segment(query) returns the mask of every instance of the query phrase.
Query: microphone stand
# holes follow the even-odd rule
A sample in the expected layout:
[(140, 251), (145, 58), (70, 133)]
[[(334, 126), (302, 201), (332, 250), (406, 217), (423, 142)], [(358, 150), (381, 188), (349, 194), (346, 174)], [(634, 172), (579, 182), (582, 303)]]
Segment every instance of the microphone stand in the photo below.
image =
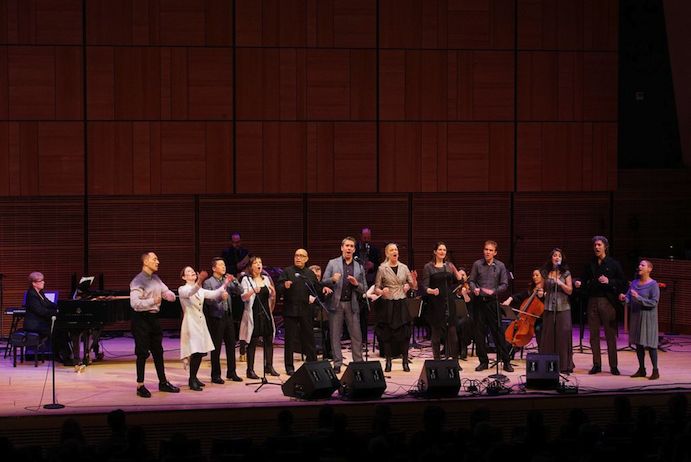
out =
[(320, 308), (320, 314), (319, 319), (321, 332), (322, 354), (322, 358), (324, 361), (326, 354), (326, 340), (324, 334), (324, 323), (323, 314), (326, 309), (324, 304), (319, 297), (318, 293), (309, 280), (302, 275), (296, 272), (295, 276), (302, 279), (309, 293), (314, 297), (315, 297), (315, 301)]
[[(51, 347), (51, 357), (52, 379), (52, 403), (46, 404), (42, 407), (45, 409), (52, 410), (65, 408), (65, 405), (61, 404), (56, 401), (56, 393), (55, 370), (55, 347), (53, 339), (54, 326), (56, 318), (55, 316), (52, 316), (51, 321), (50, 341)], [(39, 354), (36, 351), (35, 354)]]
[[(367, 316), (371, 311), (371, 307), (369, 298), (367, 295), (367, 291), (369, 288), (367, 280), (367, 271), (364, 265), (361, 264), (363, 275), (364, 283), (365, 281), (364, 294), (365, 304), (367, 308)], [(369, 360), (368, 354), (369, 350), (368, 333), (368, 327), (365, 330), (365, 338), (363, 339), (365, 348), (365, 363)], [(354, 256), (354, 260), (360, 264), (360, 256)], [(369, 246), (367, 246), (367, 253), (369, 250)], [(365, 320), (365, 324), (368, 325), (367, 320)]]
[[(281, 386), (282, 384), (269, 381), (266, 376), (266, 360), (263, 358), (263, 373), (260, 382), (252, 382), (245, 384), (248, 386), (259, 385), (254, 391), (255, 393), (259, 392), (264, 385), (276, 385)], [(256, 291), (255, 292), (255, 300), (259, 301), (262, 313), (266, 318), (268, 323), (271, 324), (271, 318), (267, 309)], [(246, 274), (244, 277), (248, 279), (250, 287), (253, 291), (256, 287), (254, 283), (253, 283), (251, 275)], [(263, 351), (265, 357), (266, 355), (266, 347), (265, 345), (267, 341), (272, 342), (272, 338), (266, 339), (262, 332), (262, 336), (264, 344)], [(255, 365), (256, 363), (256, 343), (255, 345)]]
[[(497, 292), (498, 285), (495, 276), (495, 284), (497, 284), (493, 293), (495, 305), (497, 320), (497, 335), (495, 339), (495, 362), (496, 372), (487, 377), (494, 379), (500, 382), (508, 381), (508, 377), (505, 375), (499, 372), (500, 355), (500, 351), (501, 347), (500, 342), (502, 341), (501, 330), (501, 309), (499, 303)], [(497, 268), (494, 265), (493, 268)]]

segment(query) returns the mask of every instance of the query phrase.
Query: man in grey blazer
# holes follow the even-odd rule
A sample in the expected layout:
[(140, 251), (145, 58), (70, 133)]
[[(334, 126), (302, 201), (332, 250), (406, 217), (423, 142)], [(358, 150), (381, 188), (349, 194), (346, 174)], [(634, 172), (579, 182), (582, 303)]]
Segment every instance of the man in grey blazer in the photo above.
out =
[(356, 240), (352, 237), (347, 237), (342, 240), (341, 249), (342, 255), (329, 261), (324, 272), (322, 283), (328, 288), (333, 290), (332, 296), (327, 305), (335, 374), (339, 373), (343, 363), (343, 359), (340, 342), (342, 334), (344, 318), (347, 325), (351, 340), (352, 355), (353, 361), (362, 361), (362, 340), (360, 328), (358, 299), (367, 289), (363, 266), (354, 259)]

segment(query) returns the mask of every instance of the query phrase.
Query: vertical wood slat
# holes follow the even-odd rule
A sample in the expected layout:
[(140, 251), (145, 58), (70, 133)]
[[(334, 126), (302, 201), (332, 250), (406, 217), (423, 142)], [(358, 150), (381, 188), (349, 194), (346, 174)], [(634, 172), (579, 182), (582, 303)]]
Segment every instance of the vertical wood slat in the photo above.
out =
[(178, 274), (185, 265), (194, 265), (196, 239), (194, 221), (194, 203), (193, 196), (170, 196), (161, 197), (135, 196), (93, 196), (89, 198), (89, 271), (94, 274), (103, 273), (105, 285), (110, 288), (128, 289), (130, 280), (141, 271), (141, 254), (147, 251), (155, 251), (161, 262), (159, 274), (163, 281), (172, 289), (183, 284)]
[(221, 255), (223, 249), (229, 247), (231, 232), (240, 232), (244, 245), (252, 254), (262, 256), (263, 265), (282, 268), (293, 263), (293, 251), (303, 245), (303, 204), (301, 196), (281, 194), (280, 196), (270, 195), (209, 196), (201, 197), (199, 203), (199, 237), (200, 259), (198, 263), (200, 268), (209, 269), (212, 257)]

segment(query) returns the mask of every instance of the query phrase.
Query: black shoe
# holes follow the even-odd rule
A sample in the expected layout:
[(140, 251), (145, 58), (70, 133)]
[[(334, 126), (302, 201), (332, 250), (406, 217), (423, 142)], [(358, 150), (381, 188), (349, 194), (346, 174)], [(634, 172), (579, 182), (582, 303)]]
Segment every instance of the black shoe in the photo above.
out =
[(173, 385), (168, 381), (160, 383), (159, 384), (159, 391), (163, 392), (174, 393), (179, 393), (181, 389)]
[(406, 362), (403, 362), (403, 371), (408, 372), (410, 372), (410, 369), (409, 364), (406, 360)]
[(630, 376), (631, 378), (646, 377), (647, 375), (646, 369), (644, 368), (639, 368), (634, 374)]
[(241, 382), (244, 380), (238, 376), (238, 375), (234, 373), (232, 374), (228, 374), (226, 377), (227, 379), (232, 381), (235, 382)]
[(619, 376), (620, 374), (620, 372), (616, 366), (610, 368), (610, 371), (612, 375)]
[(225, 382), (222, 378), (218, 377), (212, 377), (211, 382), (215, 384), (224, 384)]
[(511, 362), (505, 362), (503, 366), (503, 370), (507, 372), (514, 372), (514, 368), (513, 367), (510, 363)]
[(341, 370), (341, 367), (339, 366), (334, 366), (334, 368), (333, 369), (335, 374), (340, 374)]
[(597, 365), (593, 365), (593, 367), (589, 370), (588, 374), (592, 375), (597, 374), (601, 372), (601, 366)]
[(204, 387), (207, 385), (203, 382), (202, 382), (197, 378), (195, 378), (196, 383), (200, 386), (203, 387)]
[(138, 387), (136, 391), (137, 396), (144, 398), (150, 398), (151, 394), (149, 390), (143, 385), (139, 387)]
[(481, 371), (486, 370), (489, 368), (489, 364), (486, 362), (481, 362), (475, 369), (475, 371)]
[(188, 382), (190, 390), (197, 391), (203, 391), (203, 388), (198, 384), (196, 380), (191, 380)]
[(387, 358), (385, 363), (385, 367), (384, 372), (391, 372), (392, 368), (392, 362), (391, 358)]
[(286, 375), (291, 376), (295, 373), (295, 370), (291, 368), (287, 368), (286, 371)]
[(270, 375), (276, 377), (280, 376), (280, 375), (272, 366), (268, 366), (270, 367), (265, 368), (264, 373), (265, 371), (265, 375)]
[(259, 377), (253, 370), (247, 370), (247, 371), (246, 375), (248, 379), (256, 380), (260, 378)]

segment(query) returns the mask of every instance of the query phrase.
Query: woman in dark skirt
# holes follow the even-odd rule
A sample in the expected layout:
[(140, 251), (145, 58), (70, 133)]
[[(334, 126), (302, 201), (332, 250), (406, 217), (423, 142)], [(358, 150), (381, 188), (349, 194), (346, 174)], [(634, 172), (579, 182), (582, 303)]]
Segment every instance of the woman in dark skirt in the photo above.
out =
[(416, 273), (409, 270), (407, 266), (398, 260), (398, 248), (396, 244), (390, 243), (385, 248), (386, 260), (379, 266), (375, 281), (375, 292), (382, 297), (378, 304), (377, 314), (376, 333), (382, 344), (386, 360), (385, 372), (390, 372), (392, 365), (392, 351), (394, 345), (398, 345), (402, 354), (404, 371), (409, 372), (408, 351), (411, 331), (410, 326), (411, 319), (406, 302), (407, 293), (411, 288), (417, 289)]
[(451, 263), (446, 261), (447, 248), (444, 242), (436, 242), (433, 260), (427, 263), (423, 270), (422, 291), (429, 300), (429, 308), (427, 317), (431, 330), (431, 340), (434, 360), (441, 359), (441, 340), (443, 336), (446, 340), (445, 345), (445, 355), (458, 361), (459, 355), (457, 324), (458, 314), (456, 308), (456, 298), (453, 291), (458, 284), (467, 278), (463, 269), (459, 270)]
[(572, 339), (572, 323), (569, 296), (573, 293), (572, 276), (565, 261), (565, 257), (561, 249), (556, 248), (551, 251), (550, 258), (543, 266), (541, 271), (544, 278), (545, 310), (543, 315), (542, 336), (539, 346), (540, 353), (555, 353), (559, 355), (560, 369), (562, 373), (571, 373), (574, 369)]

